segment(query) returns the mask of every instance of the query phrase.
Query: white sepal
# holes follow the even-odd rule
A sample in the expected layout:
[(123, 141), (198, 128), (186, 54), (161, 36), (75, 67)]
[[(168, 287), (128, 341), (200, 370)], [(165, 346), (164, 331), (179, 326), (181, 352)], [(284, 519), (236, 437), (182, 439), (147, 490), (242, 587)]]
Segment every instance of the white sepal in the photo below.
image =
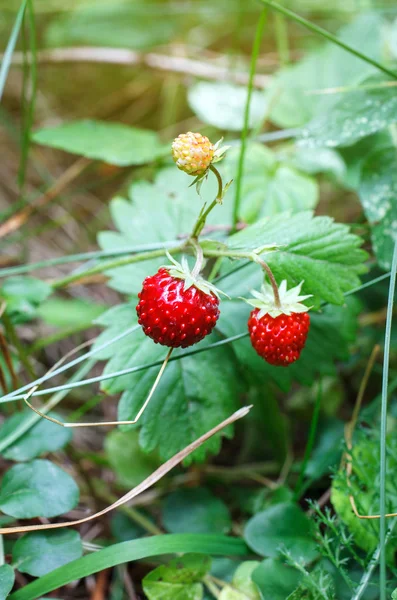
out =
[(258, 317), (259, 319), (268, 313), (271, 317), (275, 318), (282, 314), (289, 315), (292, 313), (301, 313), (306, 312), (311, 308), (301, 303), (313, 295), (300, 295), (302, 285), (303, 281), (295, 287), (287, 291), (287, 281), (283, 280), (279, 287), (280, 307), (276, 307), (272, 286), (266, 282), (262, 285), (261, 292), (254, 290), (250, 291), (255, 298), (244, 300), (249, 304), (254, 307), (259, 309)]

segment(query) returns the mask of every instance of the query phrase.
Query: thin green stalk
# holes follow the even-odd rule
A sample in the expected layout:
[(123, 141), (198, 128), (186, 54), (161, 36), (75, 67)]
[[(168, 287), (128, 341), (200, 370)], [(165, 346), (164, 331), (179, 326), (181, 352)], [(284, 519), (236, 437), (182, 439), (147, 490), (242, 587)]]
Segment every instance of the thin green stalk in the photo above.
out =
[(33, 377), (35, 377), (34, 369), (29, 359), (28, 353), (19, 339), (18, 335), (14, 326), (6, 311), (2, 315), (2, 319), (5, 331), (10, 341), (14, 346), (18, 354), (18, 357), (28, 373)]
[(358, 292), (382, 281), (388, 278), (390, 278), (391, 274), (391, 271), (371, 280), (345, 293), (344, 295), (347, 296), (351, 295)]
[(243, 172), (249, 126), (250, 108), (256, 70), (256, 66), (259, 53), (264, 28), (267, 16), (267, 12), (265, 8), (260, 15), (256, 30), (251, 56), (250, 68), (246, 102), (244, 112), (244, 117), (243, 128), (241, 138), (241, 145), (238, 165), (236, 177), (234, 205), (233, 208), (233, 230), (235, 230), (239, 219), (239, 212), (241, 200)]
[[(87, 270), (78, 272), (52, 283), (53, 289), (58, 289), (66, 286), (81, 279), (113, 269), (143, 261), (150, 260), (154, 258), (165, 256), (166, 252), (164, 248), (137, 254), (112, 261), (105, 261)], [(204, 255), (210, 257), (217, 257), (222, 256), (232, 258), (246, 258), (252, 261), (257, 260), (252, 252), (239, 251), (231, 249), (227, 250), (205, 249)], [(184, 251), (188, 251), (191, 244), (188, 240), (177, 246), (168, 249), (169, 254), (176, 254)]]
[(300, 473), (297, 484), (295, 490), (294, 496), (297, 501), (302, 493), (302, 487), (308, 462), (310, 458), (313, 448), (316, 436), (317, 429), (321, 405), (322, 397), (322, 384), (320, 379), (313, 412), (309, 433), (309, 438), (307, 443)]
[(134, 325), (113, 338), (94, 348), (77, 358), (47, 373), (41, 377), (4, 396), (1, 400), (5, 401), (13, 398), (16, 394), (20, 394), (27, 391), (36, 385), (40, 385), (46, 381), (88, 359), (118, 341), (119, 341), (128, 335), (141, 328), (139, 325)]
[(18, 11), (16, 18), (1, 64), (0, 71), (0, 101), (1, 101), (3, 94), (8, 74), (12, 61), (12, 57), (18, 37), (21, 27), (27, 3), (27, 0), (24, 0), (21, 5)]
[[(0, 441), (0, 453), (14, 443), (42, 418), (40, 416), (32, 411), (31, 415), (16, 427), (10, 434)], [(55, 394), (41, 410), (42, 413), (46, 414), (59, 404), (63, 398), (67, 395), (68, 391), (64, 389)], [(89, 360), (76, 372), (70, 380), (72, 383), (88, 373), (95, 363), (93, 360)]]
[[(29, 33), (30, 49), (30, 58), (27, 64), (27, 72), (24, 71), (23, 110), (23, 127), (21, 145), (21, 156), (18, 177), (20, 188), (22, 188), (25, 180), (26, 170), (30, 144), (30, 136), (33, 123), (37, 86), (37, 59), (36, 36), (36, 31), (33, 5), (32, 0), (28, 0), (25, 15), (27, 15)], [(29, 100), (26, 99), (29, 94)], [(30, 90), (28, 89), (30, 82)]]
[(90, 411), (96, 406), (103, 401), (103, 394), (97, 394), (84, 403), (68, 416), (68, 421), (72, 423), (74, 422), (78, 422), (81, 418), (83, 416)]
[[(124, 375), (148, 369), (154, 367), (163, 365), (164, 359), (147, 364), (140, 365), (111, 373), (103, 374), (99, 376), (58, 386), (44, 390), (38, 390), (31, 395), (33, 396), (41, 396), (60, 391), (68, 390), (98, 382), (115, 378)], [(182, 353), (178, 355), (173, 355), (169, 360), (169, 362), (182, 359), (188, 356), (190, 356), (228, 344), (248, 336), (248, 332), (245, 332), (219, 341), (204, 347)], [(11, 401), (23, 399), (24, 395), (19, 393), (11, 398), (7, 397), (0, 400), (0, 404)], [(0, 452), (1, 450), (1, 443), (0, 445)]]
[[(59, 289), (83, 278), (104, 272), (112, 269), (131, 264), (164, 256), (165, 252), (164, 248), (160, 248), (162, 249), (145, 252), (117, 260), (104, 262), (97, 265), (85, 271), (73, 274), (57, 281), (52, 284), (53, 289)], [(185, 249), (185, 243), (167, 250), (171, 255), (182, 251)]]
[(397, 78), (397, 74), (368, 56), (367, 56), (344, 42), (326, 30), (304, 18), (273, 0), (258, 0), (263, 4), (274, 9), (280, 13), (288, 17), (313, 32), (320, 35), (324, 38), (337, 45), (356, 57), (373, 66), (384, 73), (393, 78)]
[(223, 184), (221, 176), (218, 170), (212, 165), (208, 168), (214, 173), (217, 179), (218, 185), (218, 189), (216, 198), (212, 202), (206, 210), (202, 210), (193, 228), (191, 237), (197, 239), (206, 223), (206, 219), (215, 206), (221, 202), (223, 195)]
[(290, 61), (289, 41), (288, 36), (288, 27), (284, 15), (279, 13), (275, 13), (274, 17), (275, 25), (275, 32), (277, 48), (279, 59), (281, 66), (286, 66)]
[[(380, 554), (380, 545), (378, 545), (374, 552), (370, 561), (353, 595), (351, 600), (361, 600), (369, 584), (374, 571), (377, 566), (379, 562)], [(394, 519), (392, 524), (387, 533), (386, 540), (386, 544), (389, 539), (396, 524), (396, 520)]]
[(133, 246), (117, 250), (102, 250), (63, 256), (34, 263), (0, 269), (0, 278), (13, 275), (12, 276), (31, 272), (40, 269), (72, 262), (78, 262), (102, 258), (107, 258), (121, 256), (129, 254), (160, 249), (164, 249), (178, 245), (178, 240), (173, 240), (168, 242), (163, 242)]
[(386, 534), (386, 520), (385, 516), (386, 510), (386, 450), (387, 416), (388, 383), (389, 369), (389, 361), (392, 320), (397, 268), (397, 240), (396, 238), (394, 249), (391, 272), (388, 301), (385, 333), (384, 356), (382, 382), (381, 426), (380, 437), (380, 537), (379, 541), (380, 549), (380, 600), (386, 600), (386, 546), (385, 542)]

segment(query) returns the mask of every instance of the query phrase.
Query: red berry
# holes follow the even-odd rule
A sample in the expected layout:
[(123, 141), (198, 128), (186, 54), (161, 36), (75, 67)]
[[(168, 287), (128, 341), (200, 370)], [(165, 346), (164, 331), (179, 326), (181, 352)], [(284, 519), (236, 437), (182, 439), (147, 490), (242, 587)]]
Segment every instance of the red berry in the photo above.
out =
[(267, 313), (258, 319), (259, 310), (258, 307), (251, 312), (248, 322), (248, 327), (252, 344), (257, 353), (269, 363), (273, 365), (282, 366), (287, 366), (294, 362), (298, 359), (306, 341), (310, 325), (310, 318), (308, 312), (292, 313), (289, 315), (281, 314), (274, 318)]
[(144, 280), (142, 290), (138, 295), (139, 299), (137, 307), (138, 321), (141, 325), (145, 334), (159, 344), (174, 348), (191, 346), (199, 342), (213, 330), (219, 316), (219, 299), (212, 293), (207, 294), (193, 285), (185, 290), (185, 280), (171, 276), (166, 268), (162, 267), (155, 275), (148, 277)]

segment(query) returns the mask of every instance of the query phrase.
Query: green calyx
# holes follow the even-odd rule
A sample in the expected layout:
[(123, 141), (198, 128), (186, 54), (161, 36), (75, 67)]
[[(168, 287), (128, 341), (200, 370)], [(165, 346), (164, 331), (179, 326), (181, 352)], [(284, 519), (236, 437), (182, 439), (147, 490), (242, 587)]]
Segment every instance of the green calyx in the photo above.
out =
[(254, 297), (250, 299), (241, 298), (250, 305), (259, 309), (258, 319), (262, 318), (265, 314), (269, 314), (271, 317), (276, 318), (282, 314), (289, 315), (293, 313), (301, 313), (306, 312), (311, 309), (301, 302), (313, 296), (311, 295), (300, 295), (302, 285), (303, 281), (295, 287), (287, 291), (287, 281), (283, 280), (279, 287), (280, 306), (276, 306), (272, 286), (266, 282), (261, 286), (261, 292), (254, 290), (250, 291)]
[(170, 265), (164, 265), (164, 267), (169, 273), (173, 277), (184, 280), (184, 291), (188, 290), (189, 288), (193, 286), (208, 295), (214, 294), (219, 299), (221, 294), (227, 296), (226, 294), (198, 274), (196, 276), (190, 268), (186, 256), (182, 256), (181, 263), (177, 262), (167, 251), (167, 256), (172, 264)]

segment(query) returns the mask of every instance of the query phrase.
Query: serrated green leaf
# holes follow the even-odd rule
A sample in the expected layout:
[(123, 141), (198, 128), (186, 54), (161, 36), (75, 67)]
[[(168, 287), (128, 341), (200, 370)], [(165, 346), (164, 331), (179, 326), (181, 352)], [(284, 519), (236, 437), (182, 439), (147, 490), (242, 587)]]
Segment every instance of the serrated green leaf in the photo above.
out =
[[(219, 129), (229, 131), (241, 131), (244, 126), (244, 112), (247, 99), (247, 87), (224, 82), (208, 82), (202, 81), (193, 84), (189, 89), (188, 94), (188, 103), (200, 120)], [(265, 117), (267, 109), (264, 93), (253, 89), (250, 105), (249, 126), (251, 128), (258, 126)]]
[[(118, 197), (112, 200), (110, 207), (112, 218), (118, 231), (108, 231), (99, 233), (98, 238), (99, 245), (105, 250), (118, 249), (132, 245), (173, 240), (189, 235), (197, 218), (204, 201), (211, 201), (215, 198), (217, 187), (215, 179), (210, 173), (208, 180), (204, 182), (201, 193), (202, 199), (198, 196), (194, 188), (189, 188), (189, 177), (174, 167), (161, 170), (157, 175), (153, 183), (145, 181), (138, 181), (131, 186), (129, 200)], [(110, 286), (123, 293), (136, 294), (140, 291), (142, 282), (147, 275), (155, 271), (168, 260), (160, 258), (110, 270), (106, 273), (111, 276)], [(232, 204), (229, 198), (225, 198), (223, 205), (215, 208), (208, 217), (207, 225), (224, 224), (230, 222)]]
[(174, 559), (165, 565), (161, 565), (147, 575), (143, 580), (143, 589), (149, 600), (202, 600), (203, 596), (203, 587), (201, 581), (211, 567), (211, 560), (209, 556), (197, 554), (188, 554)]
[(310, 562), (316, 556), (318, 549), (313, 537), (311, 523), (300, 507), (291, 503), (285, 503), (272, 506), (257, 514), (247, 522), (244, 533), (244, 539), (253, 550), (261, 556), (276, 557), (281, 550), (287, 550), (294, 559)]
[[(161, 457), (168, 458), (231, 414), (238, 405), (239, 377), (231, 349), (227, 346), (169, 363), (152, 399), (137, 425), (140, 429), (140, 446), (147, 452), (158, 450)], [(115, 349), (108, 348), (99, 354), (101, 359), (109, 359), (105, 369), (106, 373), (159, 360), (164, 360), (167, 350), (144, 335), (142, 330), (138, 330), (128, 340), (122, 339)], [(120, 401), (118, 414), (120, 420), (130, 420), (134, 419), (151, 389), (160, 367), (154, 367), (102, 382), (102, 388), (109, 393), (124, 391)], [(97, 321), (102, 324), (110, 323), (111, 327), (98, 338), (96, 344), (100, 345), (107, 339), (124, 330), (128, 321), (130, 328), (136, 321), (135, 304), (125, 304), (112, 309)], [(218, 452), (220, 445), (220, 437), (215, 435), (192, 455), (195, 460), (203, 460), (208, 452)], [(220, 338), (214, 333), (209, 339), (214, 341)], [(225, 430), (227, 436), (232, 435), (232, 428)], [(221, 369), (223, 374), (222, 378), (218, 377)], [(210, 343), (204, 339), (203, 345)]]
[(13, 548), (13, 561), (16, 567), (20, 572), (27, 573), (32, 576), (39, 577), (82, 556), (82, 544), (80, 536), (77, 531), (64, 529), (57, 531), (33, 532), (25, 535), (18, 539)]
[[(325, 114), (328, 108), (334, 101), (334, 95), (322, 95), (310, 94), (311, 91), (338, 86), (351, 85), (375, 70), (372, 66), (332, 43), (328, 43), (311, 53), (295, 64), (278, 71), (266, 90), (266, 98), (276, 98), (270, 112), (270, 118), (274, 123), (283, 128), (303, 126), (317, 114), (321, 112)], [(359, 14), (350, 24), (344, 27), (338, 32), (338, 36), (341, 40), (376, 60), (382, 60), (384, 43), (382, 36), (384, 21), (378, 13)]]
[(262, 600), (285, 600), (297, 587), (302, 577), (301, 573), (281, 563), (281, 561), (269, 558), (263, 561), (253, 572), (252, 578), (260, 591)]
[(397, 236), (397, 153), (396, 147), (385, 147), (374, 151), (368, 155), (362, 167), (359, 194), (364, 211), (371, 226), (371, 234), (374, 251), (381, 267), (387, 270), (391, 268), (392, 257), (395, 240)]
[(76, 506), (79, 498), (79, 490), (73, 479), (64, 471), (54, 464), (46, 460), (34, 460), (33, 462), (16, 465), (7, 471), (3, 477), (0, 489), (0, 509), (6, 514), (17, 518), (54, 517), (69, 511)]
[[(2, 456), (7, 459), (17, 461), (29, 461), (46, 452), (54, 452), (64, 447), (72, 438), (72, 430), (62, 427), (45, 419), (41, 419), (35, 424), (15, 442), (7, 447)], [(6, 438), (16, 429), (31, 418), (32, 413), (29, 408), (21, 413), (17, 413), (8, 418), (2, 425), (0, 429), (0, 441)], [(50, 417), (63, 420), (57, 413), (48, 413)]]
[(207, 573), (211, 567), (211, 559), (208, 555), (202, 554), (190, 553), (173, 559), (166, 564), (158, 567), (147, 575), (144, 580), (145, 582), (152, 581), (163, 581), (171, 583), (192, 583), (200, 581)]
[[(358, 275), (367, 270), (363, 263), (367, 257), (367, 253), (359, 248), (362, 243), (362, 239), (351, 233), (347, 225), (336, 223), (329, 217), (314, 217), (309, 210), (293, 215), (286, 213), (269, 218), (265, 218), (237, 233), (229, 238), (229, 247), (247, 250), (252, 250), (265, 244), (277, 244), (282, 247), (277, 251), (260, 255), (269, 264), (279, 284), (285, 278), (290, 288), (303, 281), (302, 294), (312, 294), (310, 301), (314, 306), (318, 306), (322, 300), (334, 304), (344, 304), (344, 293), (361, 284)], [(238, 293), (232, 295), (244, 295), (240, 284)], [(224, 291), (230, 295), (226, 285), (223, 285)]]
[(353, 144), (362, 138), (387, 128), (391, 124), (397, 121), (397, 98), (393, 87), (382, 86), (387, 79), (383, 76), (375, 75), (361, 82), (362, 89), (350, 90), (342, 94), (335, 104), (322, 114), (315, 118), (301, 133), (301, 144), (310, 148), (348, 146)]
[(108, 459), (117, 477), (118, 482), (124, 487), (130, 489), (138, 484), (145, 479), (159, 466), (159, 462), (155, 456), (143, 453), (139, 445), (138, 432), (134, 431), (123, 432), (118, 430), (114, 430), (107, 435), (105, 442), (105, 448)]
[(168, 495), (163, 505), (163, 510), (162, 519), (166, 530), (172, 533), (229, 533), (232, 523), (229, 511), (227, 507), (221, 499), (216, 497), (207, 488), (195, 488), (191, 489), (178, 490)]
[[(214, 426), (233, 412), (238, 406), (239, 379), (231, 350), (225, 346), (211, 351), (211, 353), (202, 353), (169, 364), (154, 395), (140, 421), (140, 444), (145, 451), (149, 452), (157, 448), (162, 458), (168, 458)], [(154, 380), (155, 373), (153, 369), (132, 374), (130, 381), (133, 383), (123, 394), (120, 401), (118, 414), (120, 420), (129, 420), (135, 417), (148, 394)], [(208, 452), (217, 453), (220, 447), (220, 436), (215, 436), (193, 453), (193, 460), (203, 461)], [(223, 431), (227, 437), (232, 436), (232, 428)], [(222, 370), (222, 379), (218, 376)], [(189, 457), (187, 464), (192, 461)]]
[(0, 565), (0, 600), (6, 600), (13, 587), (15, 578), (14, 570), (11, 566), (7, 564)]
[[(293, 213), (314, 208), (318, 201), (318, 187), (316, 182), (313, 178), (290, 165), (278, 160), (275, 154), (267, 148), (257, 143), (250, 143), (247, 149), (245, 158), (242, 185), (242, 203), (239, 217), (242, 221), (251, 223), (261, 216), (274, 215), (281, 212), (289, 211)], [(240, 147), (229, 150), (221, 166), (221, 171), (226, 180), (236, 178), (240, 152)]]
[(160, 141), (156, 133), (152, 131), (130, 127), (121, 123), (87, 120), (70, 122), (56, 127), (42, 129), (35, 132), (32, 137), (33, 141), (39, 144), (62, 150), (119, 166), (140, 165), (151, 162), (157, 158), (166, 154), (166, 148)]

